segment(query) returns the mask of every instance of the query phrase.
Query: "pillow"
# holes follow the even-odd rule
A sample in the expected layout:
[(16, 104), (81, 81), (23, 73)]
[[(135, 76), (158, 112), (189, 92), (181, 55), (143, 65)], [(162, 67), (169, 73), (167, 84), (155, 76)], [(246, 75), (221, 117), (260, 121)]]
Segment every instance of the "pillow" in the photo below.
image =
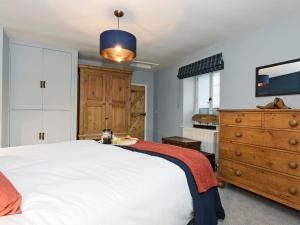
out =
[(0, 216), (12, 215), (21, 213), (21, 207), (20, 209), (22, 197), (11, 183), (4, 175), (4, 174), (0, 172)]

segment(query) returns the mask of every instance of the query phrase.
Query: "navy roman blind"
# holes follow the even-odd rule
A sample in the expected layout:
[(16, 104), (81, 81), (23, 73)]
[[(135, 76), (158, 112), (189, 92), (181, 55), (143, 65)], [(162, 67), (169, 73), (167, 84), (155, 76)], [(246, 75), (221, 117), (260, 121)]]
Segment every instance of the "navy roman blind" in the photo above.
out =
[(180, 79), (182, 79), (195, 76), (212, 72), (224, 69), (224, 63), (222, 55), (222, 53), (220, 53), (203, 59), (198, 61), (179, 68), (178, 75), (176, 76)]

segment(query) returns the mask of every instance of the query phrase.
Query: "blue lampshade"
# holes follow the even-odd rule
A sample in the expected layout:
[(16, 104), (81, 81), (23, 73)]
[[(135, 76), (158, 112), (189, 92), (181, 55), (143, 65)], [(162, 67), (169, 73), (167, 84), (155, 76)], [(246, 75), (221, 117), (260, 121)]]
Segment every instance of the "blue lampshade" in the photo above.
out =
[(102, 32), (100, 36), (100, 55), (109, 60), (115, 61), (117, 62), (132, 61), (136, 56), (136, 37), (132, 34), (128, 32), (120, 30), (108, 30), (103, 32)]
[(260, 87), (267, 86), (269, 83), (269, 75), (261, 74), (263, 75), (259, 75), (258, 78), (258, 84), (256, 84)]

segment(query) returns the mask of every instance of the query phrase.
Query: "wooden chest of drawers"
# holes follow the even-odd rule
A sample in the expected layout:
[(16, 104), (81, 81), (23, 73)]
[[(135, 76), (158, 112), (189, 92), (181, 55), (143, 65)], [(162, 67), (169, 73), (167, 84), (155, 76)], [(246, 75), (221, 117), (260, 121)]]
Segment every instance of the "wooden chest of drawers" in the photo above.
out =
[(300, 110), (220, 110), (220, 132), (219, 155), (219, 165), (218, 176), (219, 180), (230, 183), (283, 204), (300, 211)]

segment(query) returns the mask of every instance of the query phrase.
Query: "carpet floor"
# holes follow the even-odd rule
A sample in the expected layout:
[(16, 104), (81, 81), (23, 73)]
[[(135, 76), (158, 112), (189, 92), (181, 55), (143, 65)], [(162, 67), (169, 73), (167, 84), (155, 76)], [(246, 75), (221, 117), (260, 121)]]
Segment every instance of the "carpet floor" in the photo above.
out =
[(227, 183), (224, 189), (219, 189), (220, 194), (223, 206), (225, 210), (226, 216), (225, 220), (220, 220), (218, 225), (300, 225), (300, 212), (291, 209), (274, 202), (230, 185)]

